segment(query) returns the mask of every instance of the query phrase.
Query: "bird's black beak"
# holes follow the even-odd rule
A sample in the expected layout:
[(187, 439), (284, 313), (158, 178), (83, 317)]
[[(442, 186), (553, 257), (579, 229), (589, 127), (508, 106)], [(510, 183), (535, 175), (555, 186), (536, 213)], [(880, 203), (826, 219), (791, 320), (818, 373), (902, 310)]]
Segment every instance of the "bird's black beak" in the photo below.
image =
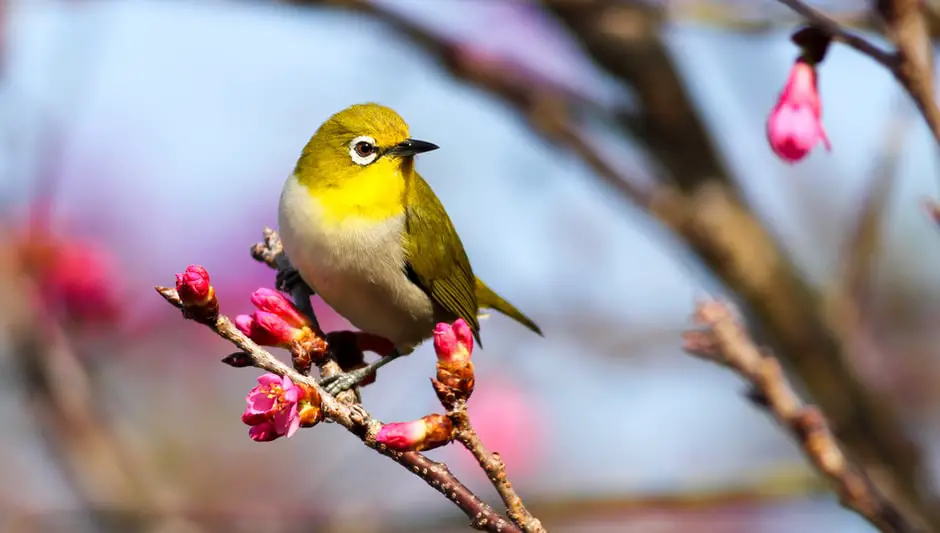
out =
[(393, 147), (389, 152), (392, 154), (404, 157), (418, 154), (435, 150), (439, 148), (439, 146), (429, 142), (413, 139), (406, 139), (406, 140)]

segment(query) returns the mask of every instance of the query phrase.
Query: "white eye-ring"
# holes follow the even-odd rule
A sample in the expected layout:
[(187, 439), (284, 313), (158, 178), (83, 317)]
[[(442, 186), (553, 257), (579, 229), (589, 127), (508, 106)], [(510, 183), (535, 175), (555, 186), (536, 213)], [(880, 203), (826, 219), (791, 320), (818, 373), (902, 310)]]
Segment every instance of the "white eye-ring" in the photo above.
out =
[(367, 136), (358, 136), (351, 141), (349, 145), (349, 153), (352, 161), (359, 165), (364, 166), (371, 164), (377, 158), (378, 154), (375, 144), (374, 138)]

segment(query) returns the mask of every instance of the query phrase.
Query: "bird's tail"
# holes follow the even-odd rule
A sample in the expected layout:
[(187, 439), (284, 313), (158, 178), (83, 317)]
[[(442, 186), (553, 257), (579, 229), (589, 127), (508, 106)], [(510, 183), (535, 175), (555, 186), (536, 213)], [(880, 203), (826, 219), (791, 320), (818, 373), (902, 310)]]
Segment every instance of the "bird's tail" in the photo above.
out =
[(511, 304), (505, 300), (487, 286), (478, 278), (476, 280), (476, 296), (479, 308), (485, 308), (492, 309), (501, 313), (513, 319), (539, 335), (543, 335), (539, 327), (529, 318)]

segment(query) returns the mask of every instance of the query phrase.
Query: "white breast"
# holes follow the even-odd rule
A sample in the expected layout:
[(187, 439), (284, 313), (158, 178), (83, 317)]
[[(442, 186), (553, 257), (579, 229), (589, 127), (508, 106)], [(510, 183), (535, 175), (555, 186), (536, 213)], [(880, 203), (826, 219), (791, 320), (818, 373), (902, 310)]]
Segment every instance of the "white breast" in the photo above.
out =
[(393, 341), (403, 353), (411, 352), (413, 347), (431, 335), (434, 324), (434, 306), (426, 294), (406, 277), (401, 242), (404, 220), (402, 216), (379, 222), (350, 218), (338, 225), (325, 222), (320, 204), (293, 175), (285, 181), (279, 208), (279, 232), (286, 253), (303, 278), (331, 307), (361, 330), (380, 335)]

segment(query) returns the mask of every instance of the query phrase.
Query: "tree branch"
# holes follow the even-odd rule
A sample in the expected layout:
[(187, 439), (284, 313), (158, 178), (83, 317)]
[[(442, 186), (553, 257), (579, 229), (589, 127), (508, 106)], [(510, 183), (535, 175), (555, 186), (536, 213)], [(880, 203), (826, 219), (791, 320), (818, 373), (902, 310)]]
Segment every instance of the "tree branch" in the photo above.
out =
[[(246, 337), (227, 316), (219, 314), (212, 322), (203, 322), (208, 327), (243, 351), (248, 360), (249, 365), (281, 376), (289, 376), (293, 382), (306, 385), (319, 393), (323, 413), (326, 418), (338, 423), (355, 435), (367, 446), (392, 459), (419, 477), (458, 506), (471, 520), (471, 526), (480, 530), (505, 533), (510, 532), (522, 533), (520, 529), (494, 510), (475, 495), (452, 474), (445, 464), (434, 462), (418, 452), (400, 452), (392, 450), (376, 442), (376, 436), (382, 426), (381, 422), (371, 417), (361, 405), (344, 403), (327, 394), (312, 377), (300, 373), (281, 361)], [(182, 310), (183, 305), (176, 290), (168, 287), (156, 287), (157, 292), (172, 305)]]
[(498, 453), (488, 451), (482, 442), (472, 425), (465, 402), (461, 402), (460, 407), (455, 411), (448, 414), (455, 423), (455, 439), (463, 445), (475, 458), (500, 496), (506, 506), (508, 515), (513, 522), (521, 527), (525, 533), (542, 533), (546, 531), (539, 520), (530, 513), (514, 489), (506, 474), (505, 465)]
[(697, 322), (706, 326), (705, 331), (690, 331), (685, 334), (685, 349), (691, 354), (726, 366), (744, 378), (752, 386), (748, 396), (759, 406), (767, 410), (796, 440), (807, 458), (820, 473), (828, 479), (845, 507), (853, 510), (877, 527), (882, 533), (911, 533), (922, 530), (922, 526), (915, 527), (878, 489), (861, 469), (851, 463), (832, 433), (821, 411), (817, 407), (803, 404), (788, 382), (778, 361), (755, 346), (734, 316), (734, 312), (728, 304), (713, 301), (700, 304), (694, 317)]

